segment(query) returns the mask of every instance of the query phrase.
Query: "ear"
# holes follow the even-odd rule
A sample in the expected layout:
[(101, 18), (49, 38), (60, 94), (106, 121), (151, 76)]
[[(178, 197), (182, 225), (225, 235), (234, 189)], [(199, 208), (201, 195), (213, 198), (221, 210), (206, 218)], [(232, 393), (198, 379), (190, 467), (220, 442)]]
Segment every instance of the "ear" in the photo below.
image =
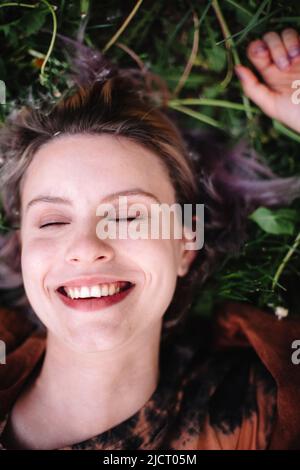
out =
[(178, 267), (178, 272), (177, 272), (179, 277), (184, 277), (189, 271), (190, 267), (192, 263), (196, 257), (198, 252), (197, 250), (185, 250), (182, 257), (180, 264)]
[[(186, 227), (185, 228), (183, 237), (181, 241), (181, 251), (179, 263), (177, 272), (178, 276), (183, 277), (188, 273), (191, 265), (198, 254), (199, 250), (197, 249), (187, 249), (187, 246), (189, 246), (195, 241), (196, 235), (192, 236), (192, 231)], [(194, 216), (193, 219), (198, 219), (197, 216)]]

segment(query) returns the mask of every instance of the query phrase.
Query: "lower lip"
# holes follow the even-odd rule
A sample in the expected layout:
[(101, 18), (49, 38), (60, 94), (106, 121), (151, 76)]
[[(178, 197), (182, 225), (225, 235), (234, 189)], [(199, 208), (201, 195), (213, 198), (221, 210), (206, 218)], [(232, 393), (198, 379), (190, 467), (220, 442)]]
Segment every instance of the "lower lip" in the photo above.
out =
[(100, 310), (118, 303), (120, 302), (130, 294), (134, 286), (133, 284), (131, 287), (126, 290), (120, 292), (111, 296), (104, 296), (100, 298), (86, 299), (72, 299), (64, 295), (58, 291), (56, 292), (63, 303), (67, 306), (72, 308), (72, 309), (89, 312), (96, 311)]

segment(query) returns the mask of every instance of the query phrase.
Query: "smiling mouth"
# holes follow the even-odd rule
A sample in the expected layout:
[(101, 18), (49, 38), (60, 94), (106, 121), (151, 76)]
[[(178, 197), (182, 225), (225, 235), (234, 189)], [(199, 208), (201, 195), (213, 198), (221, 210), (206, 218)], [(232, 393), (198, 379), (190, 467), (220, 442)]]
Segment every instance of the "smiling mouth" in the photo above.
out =
[[(99, 294), (98, 286), (92, 286), (90, 291), (88, 287), (76, 288), (72, 288), (61, 286), (56, 290), (56, 293), (63, 304), (74, 311), (85, 312), (97, 312), (100, 310), (108, 308), (123, 301), (131, 293), (135, 286), (135, 284), (128, 282), (117, 283), (117, 289), (113, 290), (103, 286), (103, 296), (102, 294), (102, 289)], [(92, 296), (94, 291), (97, 296)]]
[(65, 286), (60, 286), (56, 291), (61, 294), (65, 297), (71, 300), (78, 301), (87, 301), (93, 299), (100, 299), (106, 297), (114, 297), (121, 293), (130, 289), (135, 285), (128, 281), (117, 283), (119, 287), (113, 291), (115, 292), (111, 293), (101, 290), (97, 292), (97, 295), (92, 295), (94, 294), (89, 295), (86, 293), (82, 296), (80, 288), (73, 288), (70, 292), (70, 289), (66, 290)]

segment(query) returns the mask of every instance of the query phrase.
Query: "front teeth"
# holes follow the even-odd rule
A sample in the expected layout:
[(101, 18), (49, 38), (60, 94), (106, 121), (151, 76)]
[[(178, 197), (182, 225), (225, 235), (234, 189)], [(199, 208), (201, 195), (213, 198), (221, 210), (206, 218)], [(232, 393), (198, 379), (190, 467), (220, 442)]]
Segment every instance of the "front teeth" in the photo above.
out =
[(95, 285), (90, 287), (84, 286), (79, 288), (63, 287), (69, 297), (73, 299), (81, 298), (85, 298), (96, 297), (100, 298), (103, 296), (114, 295), (120, 291), (120, 286), (113, 284), (105, 284), (101, 285)]
[(78, 288), (79, 293), (79, 297), (83, 298), (87, 298), (91, 296), (90, 295), (89, 288), (87, 287), (81, 287), (80, 291)]
[(96, 285), (97, 286), (92, 286), (90, 290), (92, 292), (90, 292), (92, 297), (101, 297), (101, 290), (100, 286)]

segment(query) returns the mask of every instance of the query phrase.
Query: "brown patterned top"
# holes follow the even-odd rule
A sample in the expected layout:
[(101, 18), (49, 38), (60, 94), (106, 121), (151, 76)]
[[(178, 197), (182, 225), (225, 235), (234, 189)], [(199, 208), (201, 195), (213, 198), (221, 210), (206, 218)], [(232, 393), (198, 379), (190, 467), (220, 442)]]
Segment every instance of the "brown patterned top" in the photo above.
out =
[[(217, 449), (300, 449), (300, 367), (291, 362), (291, 344), (296, 339), (300, 339), (300, 321), (292, 319), (277, 320), (275, 316), (245, 303), (228, 302), (217, 308), (213, 322), (191, 315), (186, 322), (171, 338), (162, 341), (160, 352), (160, 379), (155, 391), (142, 408), (128, 419), (108, 430), (83, 442), (64, 447), (61, 450), (90, 449), (104, 450), (169, 449), (188, 450)], [(1, 437), (13, 405), (26, 382), (42, 366), (46, 344), (45, 335), (18, 311), (1, 308), (0, 313), (0, 338), (6, 342), (7, 350), (6, 364), (0, 365), (0, 449), (5, 450)]]

